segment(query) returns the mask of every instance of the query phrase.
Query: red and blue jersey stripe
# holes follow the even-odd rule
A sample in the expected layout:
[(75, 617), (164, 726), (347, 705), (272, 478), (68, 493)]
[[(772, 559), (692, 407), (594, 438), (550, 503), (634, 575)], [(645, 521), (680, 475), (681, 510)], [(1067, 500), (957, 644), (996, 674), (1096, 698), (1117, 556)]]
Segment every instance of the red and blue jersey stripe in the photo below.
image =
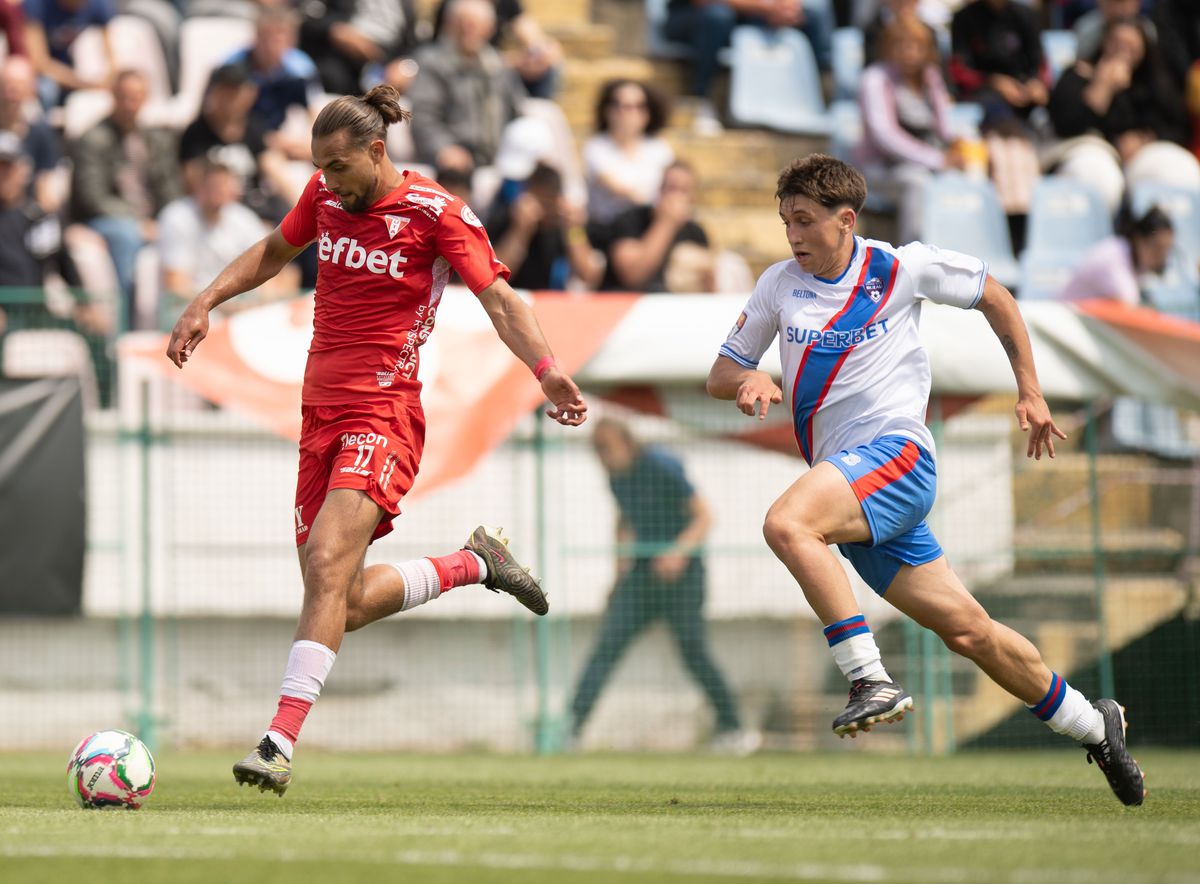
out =
[[(856, 345), (832, 348), (821, 346), (819, 337), (807, 345), (798, 367), (793, 386), (793, 414), (796, 437), (801, 454), (810, 465), (813, 458), (813, 421), (842, 366)], [(859, 277), (845, 304), (823, 328), (822, 332), (848, 332), (869, 326), (884, 308), (893, 291), (899, 266), (897, 258), (886, 250), (868, 247), (865, 252)], [(882, 295), (876, 300), (867, 292), (866, 283), (871, 280), (886, 280)]]

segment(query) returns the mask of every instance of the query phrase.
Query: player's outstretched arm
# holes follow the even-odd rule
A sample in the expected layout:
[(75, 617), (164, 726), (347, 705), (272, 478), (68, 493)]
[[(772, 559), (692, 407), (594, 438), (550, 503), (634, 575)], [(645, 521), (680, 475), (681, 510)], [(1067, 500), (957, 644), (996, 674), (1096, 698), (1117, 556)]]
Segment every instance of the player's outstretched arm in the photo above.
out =
[(207, 334), (209, 326), (209, 312), (217, 306), (239, 294), (256, 288), (279, 273), (307, 244), (297, 247), (288, 242), (278, 228), (253, 245), (226, 267), (209, 286), (197, 295), (184, 311), (173, 330), (166, 355), (180, 369)]
[(782, 402), (784, 393), (767, 373), (756, 369), (748, 369), (725, 356), (718, 356), (710, 370), (706, 383), (706, 391), (714, 398), (724, 400), (734, 400), (741, 411), (747, 415), (765, 419), (770, 405)]
[(983, 313), (1008, 355), (1018, 387), (1018, 398), (1015, 411), (1021, 430), (1030, 432), (1026, 456), (1040, 459), (1044, 448), (1051, 458), (1055, 456), (1053, 437), (1068, 438), (1054, 423), (1049, 408), (1042, 395), (1035, 367), (1030, 340), (1022, 317), (1012, 294), (1001, 284), (989, 275), (977, 308)]
[(561, 424), (569, 426), (578, 426), (586, 420), (587, 406), (578, 387), (570, 377), (555, 365), (550, 348), (532, 310), (502, 278), (497, 278), (492, 284), (480, 292), (478, 296), (501, 339), (510, 350), (535, 373), (547, 398), (555, 407), (546, 411), (547, 415)]

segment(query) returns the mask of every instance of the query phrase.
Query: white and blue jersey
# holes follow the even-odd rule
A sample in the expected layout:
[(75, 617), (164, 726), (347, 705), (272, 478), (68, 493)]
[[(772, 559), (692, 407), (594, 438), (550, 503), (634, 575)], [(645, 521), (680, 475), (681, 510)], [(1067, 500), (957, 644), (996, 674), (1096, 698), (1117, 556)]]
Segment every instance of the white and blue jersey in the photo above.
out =
[(793, 258), (776, 264), (764, 271), (744, 311), (719, 352), (746, 368), (754, 368), (778, 335), (785, 395), (790, 404), (799, 450), (809, 464), (888, 435), (905, 436), (932, 452), (934, 443), (924, 421), (930, 387), (929, 360), (919, 340), (918, 326), (922, 298), (962, 308), (974, 308), (982, 295), (988, 265), (974, 257), (916, 242), (900, 247), (855, 236), (853, 258), (837, 279), (825, 279), (805, 272)]
[(747, 368), (755, 368), (775, 337), (779, 335), (784, 390), (791, 408), (798, 449), (809, 465), (826, 460), (842, 472), (863, 507), (871, 532), (871, 541), (838, 546), (866, 582), (882, 596), (902, 565), (921, 565), (942, 556), (942, 551), (925, 522), (937, 489), (932, 437), (924, 421), (930, 386), (929, 360), (919, 340), (918, 325), (922, 298), (965, 308), (975, 307), (982, 295), (988, 268), (980, 259), (917, 242), (901, 247), (856, 237), (850, 264), (836, 280), (807, 274), (793, 259), (775, 264), (761, 276), (752, 296), (719, 353)]

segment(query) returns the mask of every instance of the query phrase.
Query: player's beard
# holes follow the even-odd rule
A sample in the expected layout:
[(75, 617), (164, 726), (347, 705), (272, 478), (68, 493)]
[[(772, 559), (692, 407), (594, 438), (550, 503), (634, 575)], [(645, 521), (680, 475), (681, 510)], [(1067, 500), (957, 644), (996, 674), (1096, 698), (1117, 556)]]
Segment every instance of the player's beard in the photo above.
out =
[(368, 199), (370, 195), (375, 193), (378, 182), (378, 176), (373, 173), (369, 186), (365, 190), (362, 195), (355, 193), (341, 198), (342, 206), (345, 211), (352, 213), (363, 213), (368, 207)]

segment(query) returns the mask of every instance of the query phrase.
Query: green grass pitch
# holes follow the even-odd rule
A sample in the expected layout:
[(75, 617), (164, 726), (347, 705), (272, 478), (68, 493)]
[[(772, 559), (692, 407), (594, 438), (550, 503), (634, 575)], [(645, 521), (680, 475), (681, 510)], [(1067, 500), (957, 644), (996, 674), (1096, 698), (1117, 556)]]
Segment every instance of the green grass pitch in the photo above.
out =
[(1150, 798), (1142, 808), (1122, 808), (1082, 752), (961, 754), (945, 759), (857, 753), (769, 755), (738, 759), (685, 755), (592, 755), (553, 757), (358, 755), (301, 751), (293, 787), (283, 799), (234, 785), (229, 769), (237, 753), (164, 753), (158, 760), (158, 789), (142, 811), (84, 811), (74, 806), (66, 790), (64, 753), (0, 755), (0, 883), (78, 881), (185, 882), (503, 882), (515, 884), (790, 881), (1080, 884), (1200, 881), (1200, 752), (1138, 752), (1149, 774)]

